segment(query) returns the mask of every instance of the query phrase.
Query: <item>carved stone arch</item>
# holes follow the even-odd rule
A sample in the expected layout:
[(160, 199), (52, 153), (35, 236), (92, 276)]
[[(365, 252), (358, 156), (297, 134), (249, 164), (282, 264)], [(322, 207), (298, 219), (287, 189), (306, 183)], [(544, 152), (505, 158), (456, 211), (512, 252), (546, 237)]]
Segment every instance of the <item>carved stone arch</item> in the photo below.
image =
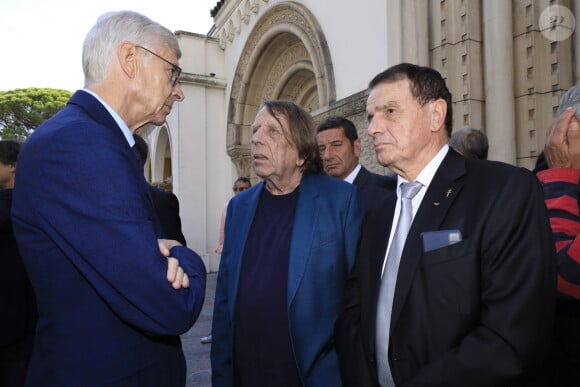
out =
[(277, 99), (290, 100), (305, 108), (307, 111), (311, 112), (319, 108), (316, 80), (311, 75), (313, 71), (311, 63), (307, 61), (300, 61), (285, 69), (286, 71), (279, 77), (280, 81), (277, 86), (279, 88), (273, 91)]
[(163, 185), (167, 190), (172, 190), (172, 156), (170, 136), (172, 136), (166, 125), (157, 127), (154, 131), (152, 140), (155, 145), (150, 155), (151, 161), (151, 182), (156, 184)]
[(267, 10), (256, 23), (245, 44), (233, 79), (229, 104), (227, 135), (227, 150), (234, 163), (239, 174), (250, 176), (249, 143), (251, 132), (251, 125), (259, 107), (267, 99), (284, 99), (293, 101), (309, 111), (314, 111), (328, 107), (336, 99), (334, 76), (329, 50), (320, 26), (312, 14), (303, 5), (291, 2), (284, 2), (276, 5)]
[(250, 6), (250, 0), (245, 0), (243, 7), (242, 19), (245, 24), (248, 24), (250, 19), (250, 11), (251, 13)]

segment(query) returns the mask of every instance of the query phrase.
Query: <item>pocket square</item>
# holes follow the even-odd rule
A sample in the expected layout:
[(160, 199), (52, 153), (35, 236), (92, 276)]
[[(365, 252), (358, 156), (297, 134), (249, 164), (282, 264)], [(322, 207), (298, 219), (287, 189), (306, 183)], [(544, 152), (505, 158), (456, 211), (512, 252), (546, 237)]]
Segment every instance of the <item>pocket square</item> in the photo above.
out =
[(426, 232), (421, 233), (421, 235), (423, 246), (423, 251), (427, 252), (451, 245), (462, 241), (462, 235), (461, 231), (456, 229), (450, 230), (442, 230)]

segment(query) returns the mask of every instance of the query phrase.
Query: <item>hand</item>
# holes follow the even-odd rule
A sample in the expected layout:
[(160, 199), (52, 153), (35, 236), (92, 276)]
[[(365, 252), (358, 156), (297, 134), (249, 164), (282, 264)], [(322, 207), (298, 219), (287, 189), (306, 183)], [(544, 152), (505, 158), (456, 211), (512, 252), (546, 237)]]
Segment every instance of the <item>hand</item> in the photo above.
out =
[(215, 253), (220, 254), (222, 253), (223, 245), (220, 244), (214, 251)]
[(158, 239), (158, 243), (161, 254), (165, 256), (165, 257), (169, 257), (170, 252), (171, 248), (175, 247), (176, 246), (181, 246), (183, 245), (179, 242), (174, 240), (164, 239)]
[(167, 279), (172, 285), (173, 289), (188, 288), (189, 286), (189, 279), (187, 275), (179, 265), (179, 261), (175, 258), (169, 256), (168, 261)]
[(569, 168), (580, 169), (580, 123), (575, 114), (575, 109), (568, 108), (552, 121), (547, 133), (546, 144), (544, 150), (547, 163), (550, 168)]
[(178, 241), (165, 239), (158, 239), (158, 244), (161, 252), (168, 260), (167, 280), (171, 283), (174, 289), (187, 288), (189, 287), (189, 279), (187, 275), (181, 267), (177, 259), (169, 256), (171, 247), (180, 246), (182, 245)]

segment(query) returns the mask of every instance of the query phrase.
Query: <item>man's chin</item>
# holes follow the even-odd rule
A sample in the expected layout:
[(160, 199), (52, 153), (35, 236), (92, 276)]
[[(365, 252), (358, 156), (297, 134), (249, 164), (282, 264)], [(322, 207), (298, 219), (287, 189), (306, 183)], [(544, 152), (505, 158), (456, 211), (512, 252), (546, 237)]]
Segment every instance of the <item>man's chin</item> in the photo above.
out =
[(149, 122), (149, 123), (157, 126), (161, 126), (161, 125), (165, 124), (166, 120), (166, 116), (163, 116), (163, 118), (159, 118), (155, 117), (150, 121)]

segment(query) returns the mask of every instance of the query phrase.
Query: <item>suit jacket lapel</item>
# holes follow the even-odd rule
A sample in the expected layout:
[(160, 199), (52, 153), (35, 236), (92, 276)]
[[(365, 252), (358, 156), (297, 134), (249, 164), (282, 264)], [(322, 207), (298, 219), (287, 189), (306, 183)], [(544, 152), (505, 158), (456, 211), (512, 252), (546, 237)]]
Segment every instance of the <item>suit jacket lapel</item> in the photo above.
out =
[(237, 302), (237, 294), (239, 283), (239, 278), (241, 270), (246, 241), (251, 228), (262, 190), (264, 187), (264, 181), (245, 191), (243, 196), (238, 196), (239, 203), (237, 203), (235, 217), (231, 218), (234, 227), (227, 228), (235, 230), (235, 235), (231, 236), (233, 240), (232, 247), (233, 252), (231, 260), (228, 267), (230, 271), (229, 277), (230, 283), (228, 298), (232, 302), (229, 302), (230, 316), (234, 316)]
[(353, 184), (359, 187), (360, 187), (364, 186), (367, 181), (369, 177), (369, 173), (362, 165), (357, 175), (353, 181)]
[(453, 202), (462, 189), (463, 184), (455, 181), (466, 173), (465, 160), (450, 148), (448, 153), (439, 167), (424, 197), (412, 223), (401, 258), (396, 285), (391, 318), (391, 332), (399, 317), (409, 291), (420, 260), (423, 254), (423, 248), (420, 234), (425, 231), (433, 231), (438, 230)]
[(296, 294), (308, 263), (311, 258), (310, 252), (313, 241), (314, 231), (318, 224), (318, 207), (317, 202), (320, 196), (319, 191), (311, 175), (304, 174), (300, 186), (300, 192), (297, 205), (291, 241), (288, 275), (288, 291), (287, 298), (289, 307)]
[(397, 200), (396, 189), (389, 192), (382, 204), (376, 210), (369, 214), (363, 229), (365, 233), (362, 237), (365, 243), (369, 245), (368, 250), (360, 251), (357, 260), (364, 259), (370, 259), (369, 270), (369, 276), (362, 275), (361, 278), (368, 278), (370, 291), (370, 299), (362, 301), (368, 303), (371, 317), (368, 321), (369, 336), (367, 338), (367, 345), (373, 355), (375, 350), (376, 314), (378, 298), (382, 276), (382, 272), (384, 261), (386, 257), (386, 251), (391, 230), (393, 217)]
[(389, 237), (391, 232), (392, 224), (397, 198), (396, 191), (391, 191), (382, 205), (378, 209), (377, 213), (373, 214), (369, 219), (370, 226), (365, 228), (368, 230), (372, 229), (373, 235), (372, 240), (370, 237), (371, 250), (373, 259), (371, 268), (373, 270), (371, 278), (372, 282), (372, 289), (377, 289), (377, 297), (382, 275), (382, 271), (387, 249)]

